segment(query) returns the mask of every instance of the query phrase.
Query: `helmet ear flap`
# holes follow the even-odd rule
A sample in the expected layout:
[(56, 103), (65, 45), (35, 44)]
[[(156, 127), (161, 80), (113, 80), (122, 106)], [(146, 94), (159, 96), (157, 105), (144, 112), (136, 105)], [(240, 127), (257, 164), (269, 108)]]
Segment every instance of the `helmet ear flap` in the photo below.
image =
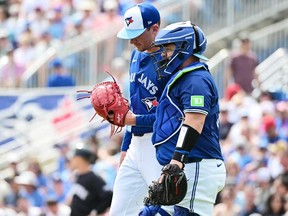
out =
[(197, 53), (201, 51), (201, 49), (199, 45), (200, 45), (199, 34), (198, 30), (196, 25), (192, 24), (192, 27), (194, 31), (195, 35), (195, 41), (194, 39), (195, 48), (193, 49), (193, 53)]
[[(185, 50), (186, 48), (184, 47), (188, 45), (187, 42), (183, 41), (180, 46), (179, 45), (180, 50)], [(180, 52), (177, 57), (181, 60), (183, 60), (185, 56), (182, 52)]]

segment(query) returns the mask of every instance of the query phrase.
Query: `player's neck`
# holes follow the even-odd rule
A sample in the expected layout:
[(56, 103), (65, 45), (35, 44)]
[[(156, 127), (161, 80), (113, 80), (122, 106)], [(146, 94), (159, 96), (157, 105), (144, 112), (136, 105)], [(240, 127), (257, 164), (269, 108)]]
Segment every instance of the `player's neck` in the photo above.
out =
[(182, 69), (186, 67), (195, 62), (199, 62), (199, 58), (197, 58), (194, 56), (190, 56), (187, 60), (183, 62), (179, 68), (180, 69)]

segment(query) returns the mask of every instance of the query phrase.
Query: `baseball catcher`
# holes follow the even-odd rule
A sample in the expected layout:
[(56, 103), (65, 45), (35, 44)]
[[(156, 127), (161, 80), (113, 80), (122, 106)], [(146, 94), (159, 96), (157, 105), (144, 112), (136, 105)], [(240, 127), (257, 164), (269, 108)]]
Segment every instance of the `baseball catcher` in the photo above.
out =
[(107, 72), (113, 79), (113, 81), (107, 81), (99, 83), (94, 86), (92, 91), (86, 90), (80, 90), (76, 92), (85, 92), (90, 94), (90, 95), (78, 98), (78, 100), (85, 98), (90, 98), (92, 105), (96, 112), (90, 121), (92, 121), (97, 114), (103, 118), (103, 121), (108, 120), (111, 124), (111, 136), (116, 133), (120, 132), (125, 125), (124, 123), (126, 114), (129, 110), (128, 100), (122, 96), (121, 90), (119, 86), (114, 78), (111, 74)]
[(173, 205), (177, 204), (182, 201), (186, 194), (187, 190), (187, 180), (185, 174), (183, 170), (179, 168), (179, 166), (175, 164), (166, 164), (162, 169), (162, 173), (160, 179), (157, 180), (159, 181), (153, 181), (151, 185), (149, 187), (148, 195), (149, 196), (144, 199), (144, 204), (147, 205)]

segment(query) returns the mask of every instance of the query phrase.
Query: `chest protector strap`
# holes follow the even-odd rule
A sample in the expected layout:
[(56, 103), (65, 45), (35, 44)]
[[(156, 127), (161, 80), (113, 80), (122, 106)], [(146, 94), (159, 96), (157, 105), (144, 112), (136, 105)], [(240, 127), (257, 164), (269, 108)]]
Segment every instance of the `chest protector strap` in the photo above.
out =
[(154, 124), (153, 128), (154, 132), (152, 138), (154, 145), (159, 145), (164, 143), (172, 137), (179, 132), (184, 121), (185, 116), (182, 110), (174, 103), (172, 98), (168, 95), (173, 85), (183, 74), (194, 71), (200, 69), (207, 70), (206, 65), (200, 62), (199, 63), (181, 70), (172, 76), (164, 90), (162, 94), (160, 103), (157, 108), (157, 118)]

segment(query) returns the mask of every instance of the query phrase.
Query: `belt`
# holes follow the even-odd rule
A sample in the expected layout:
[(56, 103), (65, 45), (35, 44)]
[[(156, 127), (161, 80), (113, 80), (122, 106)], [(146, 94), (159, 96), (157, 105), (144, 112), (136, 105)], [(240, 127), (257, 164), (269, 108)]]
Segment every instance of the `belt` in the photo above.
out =
[(184, 163), (190, 163), (201, 162), (202, 160), (202, 158), (190, 158), (188, 157), (184, 159)]
[(134, 136), (140, 137), (144, 136), (144, 133), (133, 133)]

